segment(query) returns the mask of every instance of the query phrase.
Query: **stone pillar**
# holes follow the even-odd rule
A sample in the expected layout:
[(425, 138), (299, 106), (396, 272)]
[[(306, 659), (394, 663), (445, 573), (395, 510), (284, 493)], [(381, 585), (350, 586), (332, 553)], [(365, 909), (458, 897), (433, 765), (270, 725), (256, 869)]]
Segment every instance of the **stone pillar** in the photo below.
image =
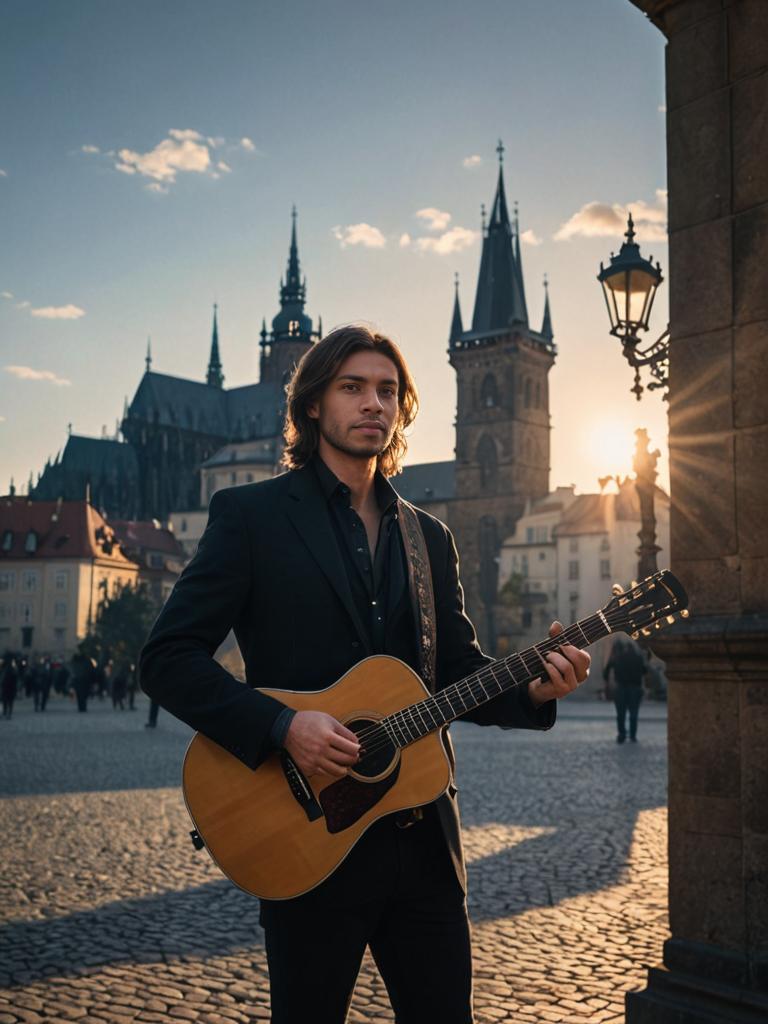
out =
[(650, 968), (646, 990), (627, 996), (627, 1022), (636, 1024), (705, 1024), (768, 1021), (768, 2), (760, 0), (633, 0), (667, 35), (667, 101), (670, 252), (670, 430), (672, 567), (690, 593), (691, 618), (663, 635), (654, 647), (669, 663), (669, 903), (671, 936), (664, 946), (664, 967)]

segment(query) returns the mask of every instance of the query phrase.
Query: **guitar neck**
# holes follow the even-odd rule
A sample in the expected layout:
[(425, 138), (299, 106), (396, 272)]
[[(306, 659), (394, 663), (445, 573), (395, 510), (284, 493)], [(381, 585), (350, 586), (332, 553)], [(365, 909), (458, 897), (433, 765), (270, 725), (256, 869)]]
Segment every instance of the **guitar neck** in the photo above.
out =
[(427, 698), (386, 717), (381, 723), (397, 746), (403, 747), (451, 722), (503, 693), (525, 686), (534, 679), (545, 675), (545, 655), (565, 643), (583, 649), (612, 632), (605, 615), (599, 612), (569, 626), (554, 638), (549, 638), (522, 651), (485, 665), (477, 672)]

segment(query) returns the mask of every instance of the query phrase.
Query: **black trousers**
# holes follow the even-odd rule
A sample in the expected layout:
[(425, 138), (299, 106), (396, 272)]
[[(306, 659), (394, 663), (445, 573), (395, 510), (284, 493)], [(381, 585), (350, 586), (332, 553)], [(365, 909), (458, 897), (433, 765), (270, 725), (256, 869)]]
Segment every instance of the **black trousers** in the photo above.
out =
[(626, 737), (626, 718), (628, 712), (629, 718), (629, 738), (636, 738), (639, 708), (643, 694), (642, 686), (637, 686), (625, 684), (617, 684), (614, 699), (617, 717), (617, 728), (619, 737)]
[(343, 1024), (365, 950), (369, 947), (384, 981), (398, 1024), (423, 1024), (432, 1020), (447, 1024), (469, 1024), (473, 1021), (470, 934), (464, 894), (455, 875), (434, 806), (426, 809), (424, 819), (403, 830), (390, 816), (373, 825), (330, 879), (307, 895), (288, 901), (262, 901), (261, 922), (265, 930), (273, 1024)]

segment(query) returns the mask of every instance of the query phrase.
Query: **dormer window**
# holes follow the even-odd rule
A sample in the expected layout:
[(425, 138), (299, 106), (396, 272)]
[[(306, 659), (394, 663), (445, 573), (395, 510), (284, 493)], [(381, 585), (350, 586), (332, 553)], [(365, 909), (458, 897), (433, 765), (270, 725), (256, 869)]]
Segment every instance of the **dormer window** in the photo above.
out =
[(38, 547), (38, 535), (34, 530), (30, 530), (26, 535), (24, 549), (27, 554), (35, 554)]
[(3, 533), (2, 540), (2, 551), (7, 553), (11, 551), (13, 544), (13, 533), (10, 529), (6, 529)]

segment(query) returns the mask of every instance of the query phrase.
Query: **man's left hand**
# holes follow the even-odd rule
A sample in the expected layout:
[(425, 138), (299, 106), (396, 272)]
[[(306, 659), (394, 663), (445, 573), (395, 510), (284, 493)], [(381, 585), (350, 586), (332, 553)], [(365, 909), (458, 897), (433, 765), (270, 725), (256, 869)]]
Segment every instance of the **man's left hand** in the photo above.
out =
[[(538, 706), (552, 699), (560, 699), (566, 696), (585, 680), (589, 674), (591, 658), (589, 654), (569, 644), (564, 644), (556, 650), (544, 655), (547, 678), (541, 677), (533, 680), (529, 683), (528, 692), (533, 705)], [(550, 626), (549, 637), (555, 637), (564, 630), (560, 622), (556, 621)]]

